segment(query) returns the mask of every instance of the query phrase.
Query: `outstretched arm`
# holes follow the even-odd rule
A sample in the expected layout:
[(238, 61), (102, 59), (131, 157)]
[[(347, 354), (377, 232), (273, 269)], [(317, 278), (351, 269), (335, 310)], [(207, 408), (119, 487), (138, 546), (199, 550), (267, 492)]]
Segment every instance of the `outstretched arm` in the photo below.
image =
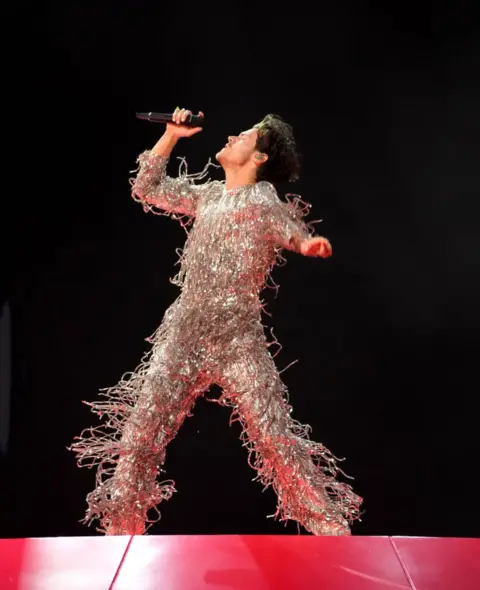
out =
[(138, 158), (139, 168), (138, 172), (132, 183), (132, 197), (143, 204), (146, 211), (153, 211), (159, 209), (165, 212), (177, 213), (194, 217), (202, 186), (195, 185), (187, 175), (182, 175), (177, 178), (167, 177), (166, 168), (170, 155), (180, 137), (189, 137), (199, 132), (201, 128), (190, 128), (181, 124), (191, 112), (176, 108), (172, 123), (167, 125), (166, 131), (151, 151), (144, 151)]
[(281, 200), (272, 184), (267, 182), (259, 182), (260, 192), (266, 205), (268, 214), (267, 227), (268, 238), (272, 240), (275, 245), (298, 253), (306, 256), (327, 257), (331, 255), (332, 249), (328, 240), (320, 236), (313, 236), (303, 218), (308, 212), (300, 207), (299, 202), (285, 202)]

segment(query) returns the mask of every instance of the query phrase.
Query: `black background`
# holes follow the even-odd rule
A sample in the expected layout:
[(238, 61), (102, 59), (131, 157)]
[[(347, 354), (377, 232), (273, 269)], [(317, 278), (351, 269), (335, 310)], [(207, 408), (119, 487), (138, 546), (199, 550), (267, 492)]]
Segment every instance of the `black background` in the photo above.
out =
[[(4, 144), (13, 164), (4, 173), (14, 184), (2, 201), (3, 278), (2, 297), (13, 309), (13, 384), (10, 446), (1, 463), (2, 514), (0, 535), (11, 537), (97, 534), (79, 523), (95, 473), (76, 467), (74, 455), (65, 449), (77, 433), (97, 420), (80, 401), (97, 398), (97, 389), (115, 384), (123, 373), (134, 368), (149, 345), (143, 340), (153, 332), (179, 291), (167, 280), (176, 273), (176, 248), (182, 247), (186, 234), (174, 220), (146, 214), (130, 197), (128, 180), (138, 154), (154, 144), (162, 128), (135, 119), (135, 111), (171, 111), (178, 105), (206, 112), (206, 130), (179, 145), (174, 155), (187, 157), (190, 172), (199, 171), (230, 135), (252, 126), (269, 111), (283, 115), (294, 127), (304, 164), (300, 183), (283, 189), (297, 193), (313, 204), (311, 219), (324, 219), (316, 231), (332, 240), (334, 256), (325, 262), (286, 253), (288, 263), (273, 274), (281, 286), (277, 300), (267, 293), (273, 329), (284, 348), (277, 358), (279, 369), (298, 359), (284, 374), (296, 418), (313, 426), (312, 437), (346, 459), (343, 466), (364, 501), (365, 514), (353, 533), (367, 535), (477, 536), (479, 529), (477, 472), (479, 283), (479, 66), (478, 21), (471, 2), (427, 5), (334, 2), (313, 8), (238, 2), (168, 3), (138, 0), (125, 2), (46, 3), (13, 16), (18, 32), (11, 44), (7, 68), (12, 77), (17, 116), (12, 144)], [(201, 399), (167, 452), (166, 476), (175, 479), (179, 492), (161, 508), (163, 517), (153, 534), (296, 533), (298, 527), (264, 518), (275, 511), (275, 496), (255, 482), (239, 440), (239, 425), (228, 427), (229, 410)]]

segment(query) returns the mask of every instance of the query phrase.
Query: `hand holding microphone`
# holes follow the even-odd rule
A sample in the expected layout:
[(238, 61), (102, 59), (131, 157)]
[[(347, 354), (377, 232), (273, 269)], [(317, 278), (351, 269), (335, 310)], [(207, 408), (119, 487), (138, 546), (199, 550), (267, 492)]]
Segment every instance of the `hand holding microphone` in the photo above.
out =
[(192, 111), (177, 107), (173, 114), (153, 113), (137, 113), (137, 118), (158, 123), (166, 123), (167, 127), (166, 132), (173, 138), (177, 139), (183, 137), (189, 137), (201, 131), (203, 127), (197, 123), (203, 123), (204, 115), (201, 111), (197, 115), (193, 115)]
[[(167, 131), (176, 137), (189, 137), (203, 130), (202, 127), (198, 126), (192, 127), (191, 125), (185, 124), (193, 115), (192, 111), (177, 107), (172, 116), (172, 123), (167, 123)], [(202, 118), (204, 117), (203, 113), (199, 111), (198, 116)]]

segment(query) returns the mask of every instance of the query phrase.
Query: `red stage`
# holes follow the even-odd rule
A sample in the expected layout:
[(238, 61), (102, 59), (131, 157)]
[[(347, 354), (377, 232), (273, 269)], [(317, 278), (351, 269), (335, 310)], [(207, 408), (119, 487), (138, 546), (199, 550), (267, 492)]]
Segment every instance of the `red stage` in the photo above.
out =
[(214, 590), (386, 590), (390, 589), (421, 590), (478, 590), (480, 586), (480, 543), (479, 539), (381, 537), (247, 536), (147, 536), (132, 537), (79, 537), (0, 540), (0, 590)]

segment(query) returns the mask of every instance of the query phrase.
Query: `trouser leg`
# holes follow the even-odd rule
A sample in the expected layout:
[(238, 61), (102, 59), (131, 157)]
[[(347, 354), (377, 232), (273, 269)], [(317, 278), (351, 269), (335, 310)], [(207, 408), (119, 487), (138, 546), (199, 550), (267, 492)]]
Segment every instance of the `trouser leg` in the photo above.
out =
[(350, 535), (349, 522), (358, 516), (358, 508), (362, 499), (355, 495), (349, 485), (340, 482), (335, 478), (338, 472), (337, 461), (323, 445), (309, 440), (308, 435), (310, 427), (303, 425), (292, 419), (286, 387), (281, 380), (272, 358), (265, 348), (260, 345), (251, 351), (243, 351), (242, 357), (229, 363), (223, 372), (224, 402), (234, 408), (234, 415), (243, 425), (243, 438), (250, 452), (250, 463), (258, 472), (258, 479), (266, 486), (273, 485), (278, 497), (277, 515), (283, 520), (294, 519), (315, 535)]
[(95, 412), (107, 415), (110, 432), (105, 426), (87, 431), (88, 437), (82, 437), (74, 446), (82, 460), (93, 459), (93, 464), (98, 464), (96, 488), (87, 496), (88, 507), (85, 521), (99, 520), (106, 534), (140, 534), (144, 532), (149, 510), (154, 509), (158, 516), (149, 522), (158, 521), (159, 513), (157, 507), (162, 500), (169, 499), (174, 491), (174, 481), (159, 483), (157, 479), (165, 459), (167, 445), (174, 438), (185, 418), (191, 410), (196, 399), (209, 385), (196, 359), (183, 357), (173, 341), (154, 348), (149, 360), (145, 361), (138, 370), (106, 393), (108, 401), (91, 404)]

